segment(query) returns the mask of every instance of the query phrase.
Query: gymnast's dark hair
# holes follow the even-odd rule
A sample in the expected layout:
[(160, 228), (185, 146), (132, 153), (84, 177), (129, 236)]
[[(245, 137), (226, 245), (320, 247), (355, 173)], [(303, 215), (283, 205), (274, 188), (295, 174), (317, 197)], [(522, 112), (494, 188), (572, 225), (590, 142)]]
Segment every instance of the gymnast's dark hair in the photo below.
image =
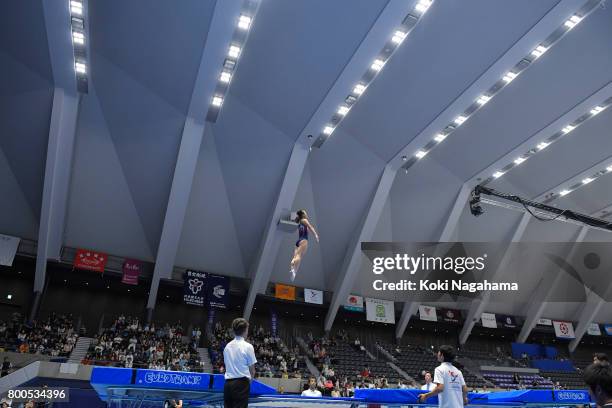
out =
[(449, 345), (441, 345), (438, 350), (443, 356), (445, 362), (453, 362), (455, 358), (455, 352), (453, 347)]
[(296, 216), (295, 222), (298, 222), (306, 217), (306, 211), (303, 209), (301, 209), (297, 211), (297, 218)]
[(608, 398), (612, 396), (612, 367), (607, 361), (602, 363), (595, 363), (588, 366), (583, 373), (583, 377), (585, 382), (594, 393), (598, 387), (605, 393)]

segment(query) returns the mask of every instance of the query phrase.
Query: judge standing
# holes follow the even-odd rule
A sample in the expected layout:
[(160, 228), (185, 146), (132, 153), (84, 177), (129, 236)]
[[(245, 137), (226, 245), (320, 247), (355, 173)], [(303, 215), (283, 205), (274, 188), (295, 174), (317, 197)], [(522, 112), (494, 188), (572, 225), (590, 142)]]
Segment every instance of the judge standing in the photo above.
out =
[(246, 341), (249, 324), (247, 320), (243, 318), (237, 318), (231, 323), (235, 338), (227, 344), (223, 352), (225, 368), (224, 403), (224, 408), (246, 408), (248, 404), (250, 384), (255, 375), (255, 367), (256, 359), (253, 346)]

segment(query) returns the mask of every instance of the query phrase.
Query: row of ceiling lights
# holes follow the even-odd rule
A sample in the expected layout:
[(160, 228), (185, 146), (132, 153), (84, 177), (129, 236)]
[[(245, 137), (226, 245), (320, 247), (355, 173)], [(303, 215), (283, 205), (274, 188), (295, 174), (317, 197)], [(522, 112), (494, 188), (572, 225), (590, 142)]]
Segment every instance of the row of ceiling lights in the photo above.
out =
[(568, 124), (551, 136), (537, 143), (537, 145), (515, 159), (510, 163), (495, 172), (481, 184), (485, 185), (493, 180), (501, 177), (512, 169), (521, 164), (534, 155), (543, 150), (562, 137), (570, 133), (587, 120), (597, 115), (607, 108), (612, 102), (612, 97), (601, 104), (594, 107), (587, 113), (581, 116), (574, 121)]
[(419, 20), (433, 4), (433, 0), (419, 0), (416, 5), (413, 11), (406, 16), (401, 25), (395, 29), (389, 41), (383, 49), (370, 65), (368, 71), (363, 75), (361, 80), (354, 86), (351, 92), (338, 107), (335, 113), (327, 124), (323, 128), (319, 137), (315, 143), (315, 146), (320, 147), (326, 139), (330, 137), (339, 124), (346, 116), (357, 101), (364, 93), (394, 53), (406, 38), (411, 30), (415, 27)]
[(241, 14), (236, 22), (236, 28), (220, 73), (218, 77), (217, 85), (211, 100), (211, 105), (207, 115), (207, 120), (214, 121), (218, 115), (222, 106), (239, 59), (241, 55), (256, 13), (259, 5), (259, 0), (246, 0), (243, 5)]
[[(572, 15), (556, 30), (530, 52), (529, 55), (521, 59), (514, 67), (503, 74), (501, 79), (496, 82), (489, 90), (482, 94), (461, 114), (456, 117), (451, 124), (447, 125), (439, 132), (434, 135), (432, 140), (414, 153), (414, 157), (402, 156), (402, 160), (406, 163), (402, 166), (406, 171), (419, 160), (423, 158), (440, 143), (466, 121), (481, 107), (487, 103), (506, 86), (515, 79), (529, 66), (545, 53), (568, 32), (584, 19), (588, 13), (595, 8), (599, 1), (595, 1), (589, 3), (580, 11)], [(545, 148), (547, 142), (541, 142), (539, 146)], [(525, 160), (518, 158), (518, 164)], [(494, 174), (500, 176), (499, 171)]]
[(82, 0), (69, 0), (69, 7), (71, 19), (71, 32), (74, 60), (74, 66), (77, 83), (77, 89), (81, 92), (87, 92), (88, 75), (86, 34), (85, 23), (85, 14), (84, 5)]

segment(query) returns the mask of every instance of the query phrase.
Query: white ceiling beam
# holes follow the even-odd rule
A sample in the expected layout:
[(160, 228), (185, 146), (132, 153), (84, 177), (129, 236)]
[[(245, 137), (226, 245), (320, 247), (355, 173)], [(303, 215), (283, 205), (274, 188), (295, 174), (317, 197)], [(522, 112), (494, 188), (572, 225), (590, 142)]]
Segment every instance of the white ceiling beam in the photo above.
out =
[[(460, 220), (470, 194), (470, 188), (465, 184), (463, 184), (458, 194), (455, 202), (443, 229), (440, 237), (439, 242), (451, 242), (455, 239), (457, 227)], [(396, 325), (396, 339), (401, 339), (413, 315), (415, 315), (418, 309), (420, 302), (416, 301), (410, 301), (408, 302), (404, 302), (400, 319)]]
[[(544, 284), (537, 285), (529, 303), (527, 308), (526, 317), (517, 340), (519, 342), (524, 343), (528, 339), (529, 335), (537, 323), (549, 302), (547, 301), (553, 293), (557, 292), (557, 287), (565, 273), (560, 270), (555, 276), (552, 282)], [(588, 229), (586, 226), (581, 228), (575, 241), (575, 243), (572, 249), (568, 254), (567, 259), (571, 259), (575, 253), (578, 246), (584, 241)]]
[(352, 288), (355, 278), (359, 271), (359, 268), (365, 256), (362, 252), (361, 247), (361, 242), (366, 242), (371, 240), (383, 210), (394, 180), (397, 170), (388, 165), (385, 167), (380, 179), (375, 193), (372, 199), (358, 233), (349, 245), (343, 264), (338, 276), (332, 298), (325, 321), (324, 326), (325, 331), (330, 331), (341, 304), (344, 304)]
[[(47, 2), (42, 2), (51, 67), (55, 86), (53, 98), (46, 158), (37, 248), (37, 256), (34, 285), (34, 291), (38, 296), (43, 291), (48, 259), (59, 259), (63, 238), (64, 228), (76, 127), (79, 107), (79, 94), (77, 93), (71, 33), (70, 17), (68, 4), (63, 7), (58, 7)], [(36, 308), (31, 308), (34, 314)]]
[[(288, 216), (291, 212), (291, 207), (295, 198), (306, 162), (309, 154), (309, 146), (298, 140), (294, 145), (284, 177), (282, 185), (266, 230), (254, 269), (251, 275), (252, 279), (249, 288), (243, 314), (244, 318), (248, 320), (254, 306), (257, 295), (265, 290), (274, 266), (274, 262), (279, 251), (283, 238), (283, 234), (278, 225), (281, 218), (284, 215)], [(287, 272), (289, 272), (289, 265), (287, 265)]]
[[(469, 309), (459, 336), (459, 342), (461, 345), (465, 344), (476, 322), (478, 321), (488, 305), (492, 294), (490, 291), (485, 291), (480, 298), (473, 299), (470, 303)], [(513, 243), (520, 242), (531, 218), (530, 214), (524, 213), (513, 234), (511, 241)], [(510, 249), (508, 248), (504, 254), (497, 269), (489, 280), (496, 281), (499, 274), (503, 271), (510, 260)]]
[(404, 18), (414, 6), (415, 1), (391, 0), (382, 11), (364, 38), (311, 117), (298, 136), (271, 216), (268, 222), (258, 254), (257, 259), (250, 272), (252, 281), (248, 293), (243, 316), (249, 318), (258, 293), (264, 292), (269, 281), (275, 259), (278, 255), (283, 234), (278, 228), (278, 223), (283, 212), (291, 212), (291, 210), (307, 158), (308, 148), (315, 142), (316, 138), (360, 79), (392, 35), (394, 27), (399, 26)]
[(224, 0), (216, 2), (209, 30), (203, 50), (183, 130), (159, 245), (147, 305), (149, 320), (155, 306), (160, 280), (171, 276), (174, 266), (195, 173), (201, 145), (206, 125), (205, 119), (218, 79), (219, 74), (233, 35), (235, 28), (234, 22), (238, 21), (242, 4), (240, 0)]

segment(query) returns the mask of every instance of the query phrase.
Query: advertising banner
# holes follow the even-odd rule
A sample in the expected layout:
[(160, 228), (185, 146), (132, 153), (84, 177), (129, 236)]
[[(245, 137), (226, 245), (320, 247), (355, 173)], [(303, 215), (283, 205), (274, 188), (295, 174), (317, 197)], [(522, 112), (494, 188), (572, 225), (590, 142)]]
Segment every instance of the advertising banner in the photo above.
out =
[(73, 264), (74, 268), (78, 269), (94, 271), (103, 273), (108, 259), (107, 255), (99, 252), (83, 249), (78, 249), (75, 256)]
[(394, 302), (390, 301), (383, 300), (377, 299), (367, 298), (365, 299), (366, 305), (366, 319), (370, 321), (395, 324)]
[(603, 325), (605, 333), (610, 336), (612, 336), (612, 325), (608, 324), (604, 325)]
[(185, 304), (203, 307), (205, 303), (205, 286), (206, 274), (202, 272), (187, 270), (184, 275), (184, 289), (183, 300)]
[(123, 264), (122, 271), (123, 269), (122, 283), (130, 285), (138, 285), (139, 276), (142, 270), (143, 265), (141, 261), (136, 260), (126, 259)]
[(230, 278), (225, 276), (206, 274), (206, 286), (207, 300), (211, 308), (227, 309), (229, 302), (229, 298)]
[(293, 302), (296, 298), (295, 290), (295, 286), (286, 285), (277, 283), (275, 286), (275, 297), (279, 299), (289, 300), (293, 300)]
[(495, 314), (489, 313), (482, 313), (481, 316), (482, 327), (493, 328), (497, 328), (497, 322)]
[(538, 325), (551, 326), (553, 325), (551, 319), (541, 318), (539, 318), (537, 323)]
[(323, 303), (323, 291), (305, 288), (304, 291), (304, 299), (306, 303), (310, 303), (322, 305)]
[(435, 307), (427, 306), (423, 305), (419, 305), (419, 312), (420, 320), (431, 321), (437, 321), (437, 312)]
[(557, 321), (553, 321), (553, 325), (555, 330), (555, 333), (558, 338), (564, 338), (571, 339), (575, 338), (574, 330), (572, 322)]
[(363, 303), (364, 305), (364, 301), (363, 297), (355, 295), (349, 295), (346, 304), (344, 305), (344, 309), (352, 311), (363, 312), (364, 308)]
[(596, 336), (601, 336), (602, 334), (600, 329), (599, 324), (593, 322), (593, 323), (590, 324), (587, 330), (587, 334), (589, 335)]
[(441, 309), (441, 313), (444, 321), (450, 323), (459, 324), (461, 315), (461, 311), (454, 309)]
[(505, 315), (498, 315), (497, 318), (498, 322), (498, 326), (500, 326), (504, 328), (516, 328), (517, 326), (515, 318), (513, 316)]

